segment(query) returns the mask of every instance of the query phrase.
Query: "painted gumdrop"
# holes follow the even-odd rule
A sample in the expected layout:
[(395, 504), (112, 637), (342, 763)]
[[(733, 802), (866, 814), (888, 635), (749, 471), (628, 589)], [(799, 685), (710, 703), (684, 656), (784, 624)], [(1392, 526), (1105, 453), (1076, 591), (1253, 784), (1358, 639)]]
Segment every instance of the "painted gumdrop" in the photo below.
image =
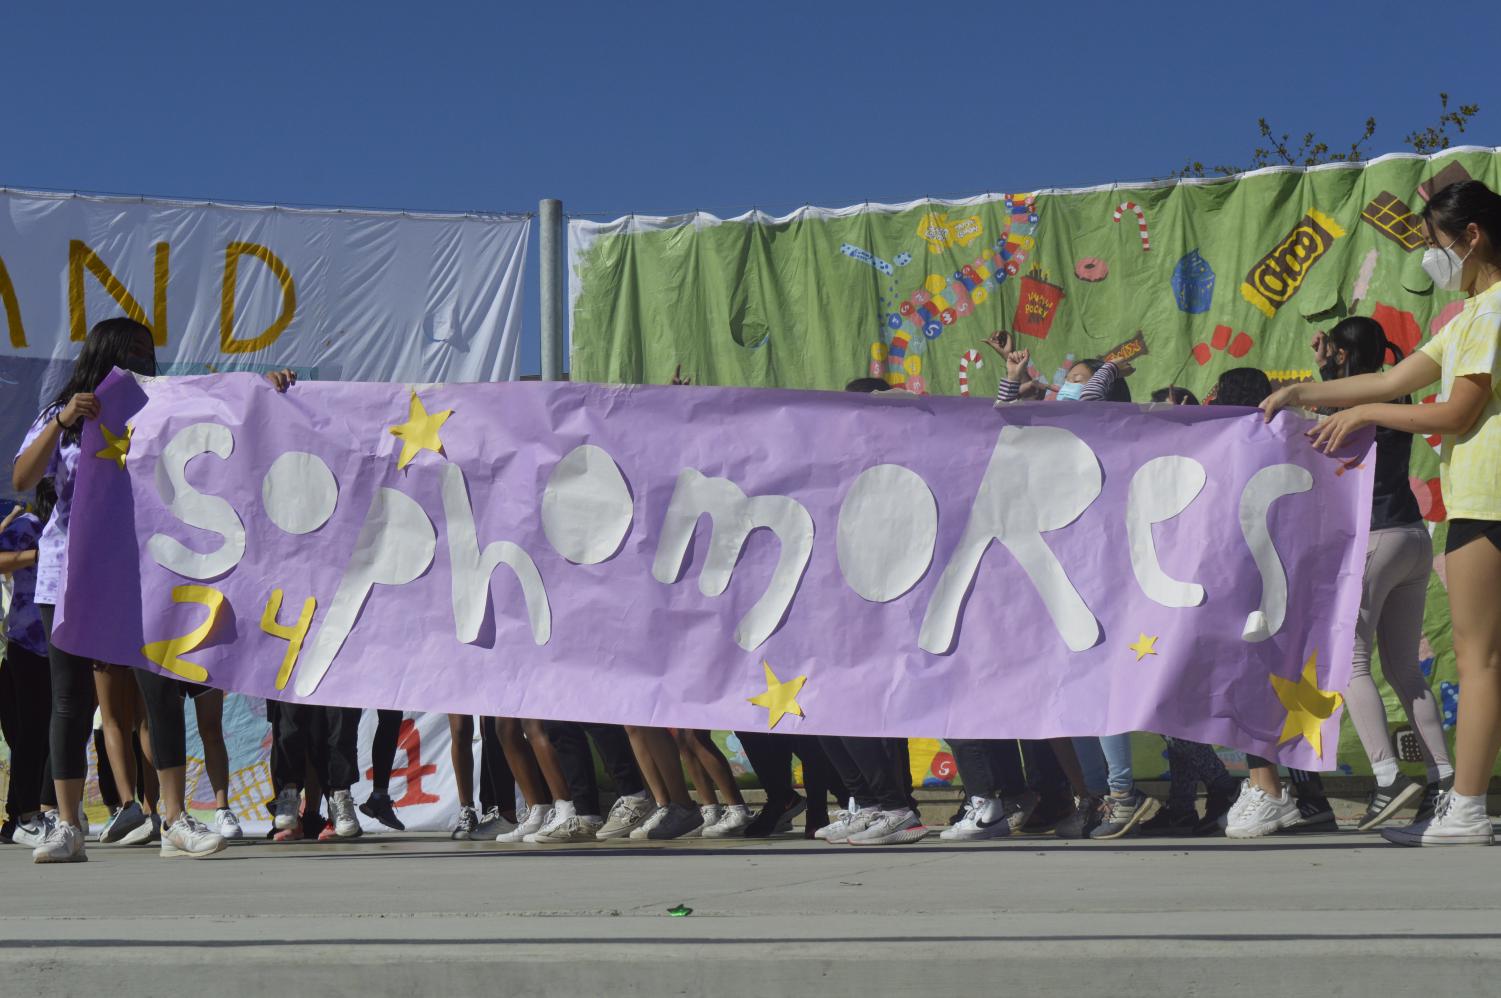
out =
[(1215, 274), (1198, 250), (1194, 249), (1185, 254), (1179, 261), (1172, 274), (1171, 284), (1179, 309), (1190, 314), (1199, 314), (1209, 311), (1212, 302), (1215, 279)]
[(1459, 702), (1459, 688), (1457, 684), (1444, 681), (1440, 683), (1442, 719), (1445, 728), (1453, 728), (1457, 723), (1457, 714)]
[(952, 781), (957, 774), (957, 767), (955, 759), (950, 753), (939, 752), (934, 755), (930, 768), (932, 775), (941, 781), (947, 782)]

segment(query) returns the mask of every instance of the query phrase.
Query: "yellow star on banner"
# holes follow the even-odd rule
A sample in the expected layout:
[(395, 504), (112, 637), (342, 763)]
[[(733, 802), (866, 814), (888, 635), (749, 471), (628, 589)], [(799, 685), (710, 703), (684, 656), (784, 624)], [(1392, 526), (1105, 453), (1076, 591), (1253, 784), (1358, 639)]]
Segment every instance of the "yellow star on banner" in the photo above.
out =
[(408, 422), (388, 428), (390, 433), (402, 440), (402, 448), (397, 467), (403, 470), (423, 449), (442, 454), (443, 450), (439, 430), (452, 413), (452, 409), (429, 415), (414, 389), (411, 395)]
[(1141, 661), (1146, 655), (1159, 655), (1155, 647), (1158, 636), (1149, 636), (1139, 631), (1139, 637), (1136, 642), (1127, 646), (1136, 653), (1136, 661)]
[(802, 709), (795, 699), (806, 681), (807, 676), (799, 676), (785, 683), (780, 681), (768, 663), (763, 662), (767, 687), (764, 692), (748, 699), (749, 703), (769, 709), (768, 728), (773, 730), (785, 714), (790, 713), (800, 717), (804, 716)]
[(96, 457), (114, 461), (120, 469), (124, 470), (133, 432), (133, 427), (127, 424), (124, 433), (118, 436), (112, 433), (102, 422), (100, 428), (106, 441), (106, 446), (96, 453)]
[(1343, 699), (1341, 693), (1321, 690), (1317, 683), (1317, 653), (1315, 649), (1306, 662), (1300, 677), (1296, 682), (1273, 674), (1270, 678), (1278, 699), (1288, 713), (1278, 744), (1282, 744), (1301, 736), (1308, 742), (1318, 756), (1322, 758), (1322, 724), (1342, 705)]

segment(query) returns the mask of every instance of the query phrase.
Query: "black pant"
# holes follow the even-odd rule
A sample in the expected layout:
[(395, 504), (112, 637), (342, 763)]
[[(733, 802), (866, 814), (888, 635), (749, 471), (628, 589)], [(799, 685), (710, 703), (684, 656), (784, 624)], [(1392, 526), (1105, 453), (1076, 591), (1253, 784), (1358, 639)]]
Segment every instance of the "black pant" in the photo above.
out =
[(400, 730), (404, 715), (401, 710), (377, 710), (377, 722), (372, 742), (371, 759), (373, 789), (377, 793), (387, 793), (398, 745)]
[(618, 796), (643, 793), (645, 786), (623, 726), (609, 724), (581, 724), (573, 722), (545, 721), (544, 728), (559, 758), (577, 812), (582, 815), (601, 815), (599, 789), (594, 760), (589, 744), (592, 739)]
[(12, 641), (8, 644), (4, 661), (0, 666), (0, 729), (10, 750), (10, 776), (6, 802), (7, 815), (13, 819), (40, 809), (42, 783), (47, 771), (51, 694), (50, 663), (44, 658)]
[(917, 806), (911, 795), (910, 768), (906, 768), (907, 755), (905, 739), (821, 736), (820, 741), (829, 760), (840, 780), (851, 792), (857, 807), (896, 811)]
[(49, 757), (53, 778), (60, 781), (87, 778), (86, 748), (92, 729), (92, 720), (96, 703), (92, 661), (62, 650), (51, 643), (55, 609), (52, 605), (38, 603), (49, 643), (49, 663), (51, 694), (51, 716), (49, 726)]
[(948, 743), (953, 753), (965, 793), (975, 797), (1016, 796), (1024, 793), (1027, 788), (1020, 745), (1016, 740), (981, 740), (949, 739)]
[[(111, 813), (123, 805), (119, 790), (108, 757), (106, 740), (102, 729), (94, 729), (93, 738), (97, 763), (97, 780), (102, 802)], [(138, 740), (133, 735), (132, 744), (137, 744)], [(143, 781), (137, 783), (137, 786), (145, 786)], [(55, 799), (49, 802), (55, 804)]]
[(480, 808), (482, 815), (494, 807), (508, 813), (515, 807), (516, 793), (514, 777), (504, 753), (494, 718), (482, 717), (480, 721), (482, 750), (479, 786)]
[(1044, 740), (1022, 740), (1020, 744), (1024, 760), (1028, 787), (1036, 792), (1045, 800), (1060, 798), (1072, 801), (1072, 787), (1061, 767), (1050, 743)]
[(767, 797), (768, 807), (774, 807), (795, 797), (791, 767), (794, 754), (802, 761), (808, 818), (810, 822), (827, 820), (827, 799), (831, 794), (842, 805), (852, 794), (844, 785), (834, 769), (817, 736), (741, 731), (735, 733)]
[(278, 792), (286, 786), (303, 787), (308, 761), (312, 762), (326, 793), (348, 789), (358, 781), (357, 755), (360, 708), (339, 708), (281, 702), (276, 704), (273, 723), (273, 782)]

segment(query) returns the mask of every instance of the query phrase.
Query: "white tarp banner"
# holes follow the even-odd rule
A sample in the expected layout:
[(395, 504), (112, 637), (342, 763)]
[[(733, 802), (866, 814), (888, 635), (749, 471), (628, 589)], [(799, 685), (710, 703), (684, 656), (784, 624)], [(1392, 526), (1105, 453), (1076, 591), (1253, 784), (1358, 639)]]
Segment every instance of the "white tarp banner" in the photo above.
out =
[(354, 211), (248, 206), (0, 190), (0, 443), (7, 460), (42, 403), (59, 389), (87, 329), (101, 319), (125, 313), (153, 328), (161, 374), (187, 374), (293, 367), (302, 377), (331, 380), (446, 382), (510, 380), (519, 375), (523, 280), (530, 223), (529, 216)]

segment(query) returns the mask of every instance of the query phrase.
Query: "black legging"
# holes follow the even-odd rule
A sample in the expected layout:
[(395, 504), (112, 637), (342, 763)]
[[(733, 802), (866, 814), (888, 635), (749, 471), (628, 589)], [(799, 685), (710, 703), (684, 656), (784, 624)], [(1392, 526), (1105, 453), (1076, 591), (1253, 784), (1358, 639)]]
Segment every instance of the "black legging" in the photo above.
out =
[(49, 727), (49, 757), (53, 778), (59, 781), (84, 779), (87, 775), (87, 745), (92, 729), (92, 719), (96, 704), (92, 661), (62, 650), (51, 642), (55, 610), (53, 605), (38, 603), (49, 643), (49, 659), (51, 687), (51, 717)]
[(273, 783), (278, 791), (288, 786), (303, 787), (308, 761), (312, 761), (326, 793), (349, 789), (358, 781), (357, 752), (360, 708), (340, 708), (282, 702), (277, 704), (273, 722), (273, 735), (276, 751), (273, 757)]
[(792, 781), (791, 764), (794, 753), (802, 762), (809, 824), (827, 823), (827, 799), (831, 794), (842, 807), (852, 794), (844, 786), (828, 759), (817, 736), (740, 731), (735, 733), (749, 762), (767, 796), (768, 806), (791, 801), (795, 795)]
[(175, 677), (162, 675), (143, 669), (133, 669), (134, 675), (144, 701), (149, 724), (153, 766), (158, 771), (186, 766), (186, 728), (184, 702), (188, 688), (187, 684)]
[(480, 717), (482, 752), (479, 785), (479, 796), (481, 813), (488, 813), (493, 807), (505, 813), (513, 812), (516, 800), (516, 790), (513, 774), (504, 753), (495, 718)]
[(50, 665), (46, 659), (11, 640), (7, 646), (4, 662), (0, 664), (0, 729), (10, 749), (10, 777), (6, 800), (7, 816), (14, 820), (40, 809), (42, 785), (47, 769), (50, 712), (51, 706)]
[(841, 782), (851, 791), (857, 805), (862, 808), (876, 807), (889, 812), (908, 808), (917, 809), (912, 793), (906, 739), (820, 736), (820, 742)]

